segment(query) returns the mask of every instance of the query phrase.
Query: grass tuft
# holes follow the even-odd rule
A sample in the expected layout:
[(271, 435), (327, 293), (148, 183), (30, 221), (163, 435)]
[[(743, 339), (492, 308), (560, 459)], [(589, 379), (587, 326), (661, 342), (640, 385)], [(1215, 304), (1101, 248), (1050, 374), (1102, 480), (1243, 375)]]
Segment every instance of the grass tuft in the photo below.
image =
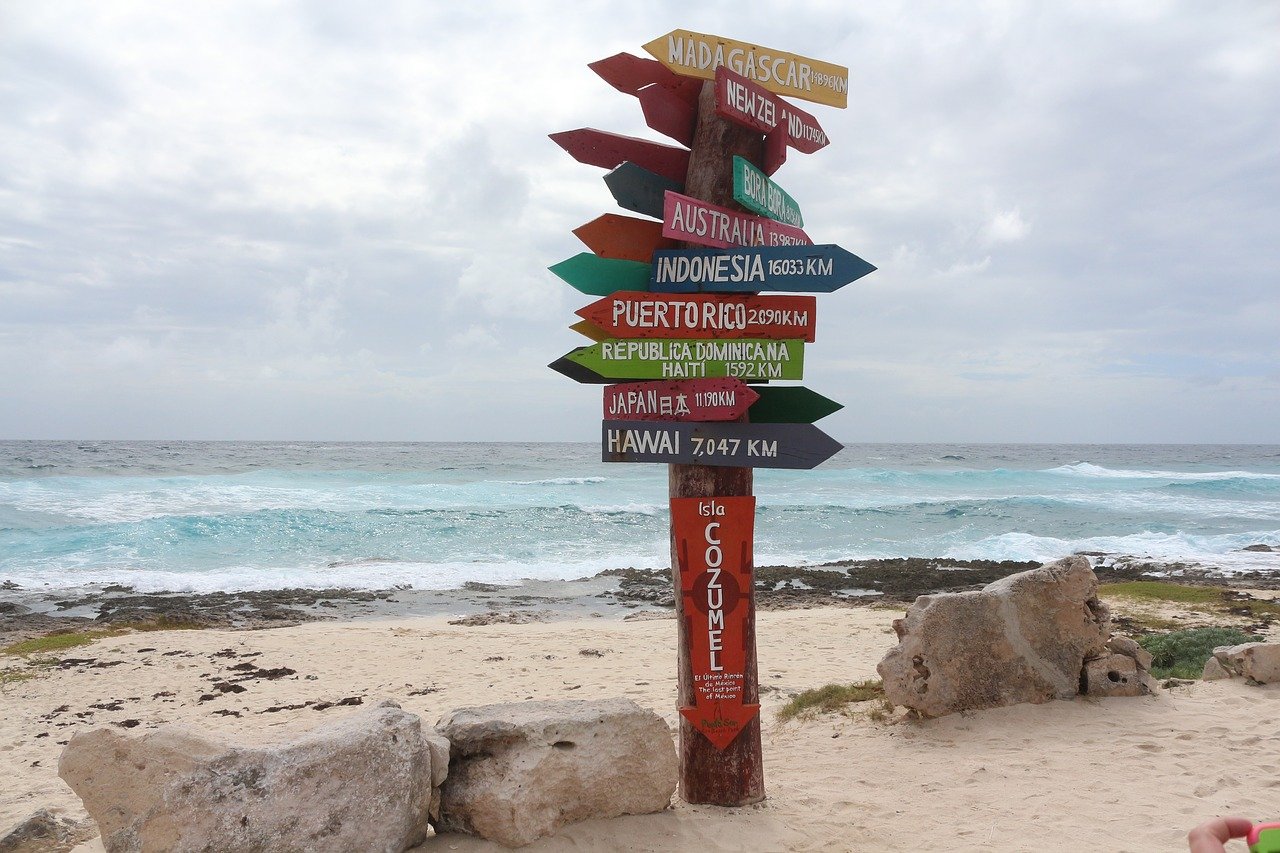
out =
[(1131, 581), (1101, 585), (1099, 589), (1099, 597), (1121, 597), (1145, 601), (1159, 601), (1189, 604), (1222, 604), (1224, 589), (1217, 587), (1194, 586), (1158, 581)]
[(1212, 654), (1213, 649), (1219, 646), (1228, 646), (1261, 640), (1261, 636), (1248, 634), (1235, 628), (1207, 627), (1175, 631), (1165, 634), (1153, 634), (1140, 637), (1136, 641), (1153, 656), (1151, 675), (1158, 679), (1170, 678), (1197, 679), (1201, 677), (1205, 663)]
[(126, 632), (120, 629), (107, 629), (87, 631), (68, 631), (51, 634), (14, 643), (0, 650), (0, 654), (24, 656), (35, 654), (61, 651), (86, 645), (103, 638), (117, 636)]
[(809, 716), (821, 713), (829, 713), (840, 710), (850, 704), (880, 699), (885, 696), (881, 680), (873, 679), (849, 684), (832, 683), (820, 688), (805, 691), (792, 698), (779, 710), (777, 717), (779, 721), (787, 721), (802, 715)]

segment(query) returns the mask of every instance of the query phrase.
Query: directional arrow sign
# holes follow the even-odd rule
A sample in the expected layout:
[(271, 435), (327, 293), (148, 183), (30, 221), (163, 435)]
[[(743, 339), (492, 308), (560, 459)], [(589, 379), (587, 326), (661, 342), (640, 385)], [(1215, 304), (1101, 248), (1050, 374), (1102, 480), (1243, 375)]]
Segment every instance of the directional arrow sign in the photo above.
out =
[(798, 205), (791, 196), (745, 158), (734, 155), (733, 160), (733, 192), (734, 200), (751, 211), (792, 226), (803, 227), (803, 218)]
[(619, 291), (575, 312), (586, 321), (616, 338), (743, 338), (784, 339), (799, 338), (809, 342), (814, 341), (816, 322), (816, 298), (809, 296), (728, 296), (696, 294), (684, 295)]
[(692, 677), (694, 706), (680, 708), (680, 713), (720, 751), (726, 749), (759, 711), (758, 703), (745, 703), (747, 650), (753, 639), (747, 625), (753, 608), (753, 530), (755, 497), (671, 498), (672, 536), (677, 557), (684, 616), (687, 622), (689, 665)]
[(687, 149), (663, 145), (643, 139), (587, 128), (550, 134), (550, 138), (581, 163), (612, 169), (624, 162), (629, 161), (674, 181), (683, 182), (688, 168), (689, 153)]
[(659, 219), (663, 218), (664, 196), (667, 191), (683, 192), (683, 177), (678, 181), (674, 181), (631, 162), (624, 162), (605, 176), (604, 180), (618, 205), (624, 209)]
[(603, 258), (591, 253), (584, 252), (551, 266), (549, 270), (576, 289), (588, 295), (605, 296), (619, 290), (634, 290), (647, 288), (651, 273), (651, 264), (633, 261)]
[(692, 103), (682, 97), (677, 92), (655, 83), (642, 89), (637, 94), (646, 123), (652, 129), (685, 145), (692, 145), (697, 113), (696, 101)]
[(848, 71), (845, 67), (755, 45), (684, 30), (677, 30), (644, 45), (644, 49), (674, 73), (707, 80), (714, 79), (715, 69), (724, 65), (773, 92), (842, 108), (847, 107)]
[(653, 59), (638, 57), (624, 52), (589, 64), (588, 67), (615, 89), (630, 95), (636, 95), (646, 86), (657, 84), (676, 92), (689, 103), (696, 102), (702, 85), (695, 80), (675, 74), (660, 63)]
[(663, 235), (669, 238), (712, 247), (750, 246), (809, 245), (813, 242), (803, 230), (767, 218), (743, 213), (670, 191), (665, 194), (663, 216)]
[(802, 246), (785, 246), (707, 250), (662, 250), (654, 253), (649, 290), (656, 293), (735, 292), (778, 291), (797, 292), (831, 292), (874, 271), (875, 267), (859, 257), (833, 244)]
[(753, 81), (725, 67), (716, 69), (716, 110), (719, 115), (766, 134), (781, 130), (781, 137), (788, 145), (804, 153), (812, 153), (828, 145), (830, 141), (815, 117), (771, 93)]
[(602, 421), (602, 462), (697, 464), (713, 466), (810, 469), (836, 454), (843, 446), (812, 424), (688, 423), (656, 423), (640, 421)]
[(599, 342), (613, 339), (615, 336), (601, 329), (588, 321), (584, 320), (570, 326), (569, 329), (583, 335), (593, 341)]
[(709, 422), (734, 420), (742, 416), (761, 397), (756, 391), (735, 378), (697, 379), (672, 381), (627, 383), (605, 386), (603, 396), (604, 418), (608, 420), (673, 421)]
[(573, 230), (574, 234), (596, 254), (600, 257), (649, 263), (654, 252), (660, 249), (672, 249), (677, 247), (677, 242), (661, 236), (661, 223), (617, 214), (605, 214)]
[(761, 386), (754, 389), (761, 398), (747, 410), (748, 420), (752, 423), (812, 423), (843, 408), (843, 405), (802, 386), (790, 386), (768, 387)]
[(720, 378), (733, 376), (745, 380), (803, 379), (803, 341), (748, 339), (723, 341), (709, 340), (621, 340), (613, 339), (576, 349), (548, 366), (582, 383), (607, 383), (613, 380), (642, 379)]

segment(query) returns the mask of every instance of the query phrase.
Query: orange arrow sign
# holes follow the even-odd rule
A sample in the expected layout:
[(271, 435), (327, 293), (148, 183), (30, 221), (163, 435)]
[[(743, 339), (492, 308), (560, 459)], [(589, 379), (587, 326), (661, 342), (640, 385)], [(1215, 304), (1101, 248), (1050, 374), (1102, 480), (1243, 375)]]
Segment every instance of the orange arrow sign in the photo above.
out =
[(681, 591), (688, 628), (688, 646), (694, 690), (694, 707), (681, 707), (679, 712), (719, 750), (725, 750), (759, 711), (758, 703), (745, 703), (747, 645), (754, 640), (745, 629), (753, 601), (752, 555), (755, 497), (714, 497), (710, 498), (674, 498), (670, 500), (673, 534), (677, 544)]
[(655, 250), (676, 248), (679, 244), (675, 241), (662, 236), (662, 223), (614, 214), (605, 214), (573, 230), (574, 234), (597, 255), (601, 257), (650, 263)]

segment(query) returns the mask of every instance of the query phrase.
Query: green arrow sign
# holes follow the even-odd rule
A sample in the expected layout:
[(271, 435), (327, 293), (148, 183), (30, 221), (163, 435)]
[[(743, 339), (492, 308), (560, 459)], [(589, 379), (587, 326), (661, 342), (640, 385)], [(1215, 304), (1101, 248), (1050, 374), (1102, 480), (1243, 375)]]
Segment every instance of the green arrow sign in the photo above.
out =
[(803, 372), (804, 341), (798, 339), (784, 340), (745, 339), (727, 340), (619, 340), (613, 339), (577, 349), (549, 366), (582, 383), (603, 383), (623, 379), (672, 379), (736, 377), (744, 380), (801, 379)]
[(803, 218), (797, 203), (783, 190), (766, 175), (743, 157), (733, 156), (734, 200), (754, 212), (780, 222), (797, 227), (803, 226)]
[(751, 390), (757, 393), (759, 399), (748, 408), (748, 420), (753, 423), (812, 423), (841, 409), (843, 405), (802, 386), (784, 386), (776, 387), (752, 386)]
[(652, 268), (650, 263), (599, 257), (592, 253), (581, 253), (548, 268), (553, 273), (578, 290), (589, 295), (606, 296), (618, 291), (647, 291)]

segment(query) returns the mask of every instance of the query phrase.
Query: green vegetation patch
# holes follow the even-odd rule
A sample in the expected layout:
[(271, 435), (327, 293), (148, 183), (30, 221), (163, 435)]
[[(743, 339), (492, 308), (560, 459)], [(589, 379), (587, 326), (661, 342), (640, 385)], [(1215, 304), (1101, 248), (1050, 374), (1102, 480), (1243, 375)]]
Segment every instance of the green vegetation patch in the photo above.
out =
[(798, 716), (839, 711), (850, 704), (886, 698), (882, 683), (878, 678), (847, 684), (832, 683), (820, 688), (805, 691), (792, 698), (778, 711), (777, 718), (781, 721), (790, 720)]
[(56, 633), (15, 643), (0, 650), (0, 654), (25, 656), (34, 654), (55, 652), (86, 645), (98, 639), (115, 636), (125, 632), (117, 629)]
[(1104, 597), (1119, 597), (1156, 602), (1173, 602), (1187, 604), (1222, 604), (1225, 588), (1201, 586), (1194, 586), (1158, 581), (1130, 581), (1103, 585), (1099, 589), (1099, 596)]
[(1138, 638), (1137, 642), (1154, 657), (1150, 673), (1157, 678), (1168, 678), (1199, 679), (1202, 673), (1204, 665), (1216, 647), (1259, 641), (1263, 638), (1232, 628), (1213, 627), (1178, 630), (1164, 634), (1150, 634)]

